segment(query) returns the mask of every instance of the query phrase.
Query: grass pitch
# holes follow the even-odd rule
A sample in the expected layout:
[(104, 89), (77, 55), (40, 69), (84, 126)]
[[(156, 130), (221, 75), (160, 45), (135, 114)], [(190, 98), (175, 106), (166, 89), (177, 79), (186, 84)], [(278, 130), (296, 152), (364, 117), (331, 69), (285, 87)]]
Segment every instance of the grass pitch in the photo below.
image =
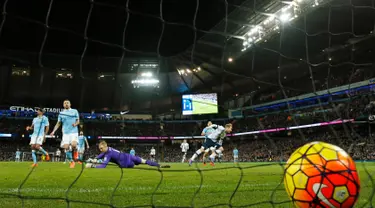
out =
[[(69, 207), (108, 207), (109, 203), (117, 207), (127, 207), (140, 206), (149, 207), (153, 205), (157, 207), (173, 206), (186, 207), (205, 207), (210, 206), (214, 207), (243, 206), (247, 207), (251, 204), (257, 204), (251, 207), (273, 207), (270, 201), (274, 203), (275, 207), (292, 207), (288, 198), (282, 182), (283, 174), (283, 167), (276, 163), (239, 163), (243, 171), (233, 164), (229, 163), (218, 164), (214, 167), (204, 166), (200, 163), (191, 167), (186, 164), (170, 164), (172, 168), (158, 170), (143, 166), (137, 166), (143, 169), (122, 169), (112, 166), (105, 169), (86, 169), (82, 170), (82, 166), (77, 165), (75, 169), (71, 169), (62, 163), (40, 163), (38, 167), (32, 170), (29, 163), (1, 162), (0, 178), (0, 207), (8, 208), (13, 207), (49, 207), (57, 208), (67, 207), (69, 200)], [(361, 181), (361, 195), (356, 207), (370, 207), (369, 200), (373, 190), (372, 183), (364, 167), (372, 174), (375, 173), (375, 163), (357, 163)], [(80, 175), (79, 179), (73, 184), (74, 180)], [(20, 187), (21, 183), (27, 178), (26, 182)], [(235, 193), (237, 185), (240, 185)], [(117, 190), (113, 192), (117, 185)]]
[(210, 102), (206, 100), (193, 100), (193, 114), (209, 114), (218, 113), (218, 108), (217, 103)]

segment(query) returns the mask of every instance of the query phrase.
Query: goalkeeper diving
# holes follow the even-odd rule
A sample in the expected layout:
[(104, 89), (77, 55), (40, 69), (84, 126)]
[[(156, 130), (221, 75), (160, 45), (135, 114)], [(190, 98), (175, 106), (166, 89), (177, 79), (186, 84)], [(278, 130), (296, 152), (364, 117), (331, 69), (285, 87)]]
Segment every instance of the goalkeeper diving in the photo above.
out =
[(150, 166), (154, 166), (159, 168), (161, 166), (156, 162), (155, 162), (148, 160), (143, 159), (137, 156), (134, 156), (130, 154), (122, 152), (113, 148), (109, 147), (105, 141), (101, 141), (99, 144), (99, 149), (101, 153), (95, 159), (91, 159), (87, 160), (86, 168), (106, 168), (109, 162), (115, 163), (116, 164), (121, 168), (132, 168), (136, 165), (142, 164), (146, 164)]

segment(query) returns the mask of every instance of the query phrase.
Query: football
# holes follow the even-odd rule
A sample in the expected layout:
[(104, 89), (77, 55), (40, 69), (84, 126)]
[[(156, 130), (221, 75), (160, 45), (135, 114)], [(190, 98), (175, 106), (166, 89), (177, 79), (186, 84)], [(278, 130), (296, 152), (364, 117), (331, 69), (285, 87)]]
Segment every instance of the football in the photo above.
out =
[(342, 149), (334, 145), (322, 142), (311, 142), (299, 148), (291, 155), (286, 164), (284, 176), (284, 183), (286, 190), (294, 205), (301, 208), (317, 207), (334, 208), (338, 207), (347, 208), (353, 207), (359, 195), (360, 187), (360, 182), (355, 164), (351, 157)]

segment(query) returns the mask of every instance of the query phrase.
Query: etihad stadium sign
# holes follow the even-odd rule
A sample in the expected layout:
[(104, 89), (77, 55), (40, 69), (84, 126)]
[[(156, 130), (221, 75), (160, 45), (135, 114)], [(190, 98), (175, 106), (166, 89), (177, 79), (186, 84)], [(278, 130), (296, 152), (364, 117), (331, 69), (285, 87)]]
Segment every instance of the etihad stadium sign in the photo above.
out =
[[(18, 112), (35, 112), (38, 107), (33, 107), (35, 108), (30, 107), (16, 106), (10, 106), (9, 110), (11, 111)], [(45, 112), (56, 113), (58, 113), (64, 110), (65, 109), (55, 108), (43, 108)]]

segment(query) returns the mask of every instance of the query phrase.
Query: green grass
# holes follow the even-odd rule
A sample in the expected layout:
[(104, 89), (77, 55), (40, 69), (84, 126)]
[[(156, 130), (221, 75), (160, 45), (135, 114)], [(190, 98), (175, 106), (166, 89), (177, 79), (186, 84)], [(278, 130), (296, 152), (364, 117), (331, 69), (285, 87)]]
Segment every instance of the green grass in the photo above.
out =
[[(123, 177), (112, 199), (112, 193), (121, 176), (121, 169), (113, 166), (103, 169), (84, 169), (80, 177), (67, 194), (68, 198), (72, 201), (69, 207), (106, 207), (92, 204), (85, 204), (74, 201), (108, 204), (112, 202), (116, 206), (137, 206), (153, 204), (157, 207), (164, 206), (191, 206), (200, 207), (218, 204), (225, 204), (216, 207), (226, 207), (230, 203), (234, 206), (241, 206), (254, 203), (266, 202), (252, 207), (273, 207), (266, 201), (281, 202), (286, 203), (278, 204), (274, 207), (291, 207), (286, 194), (283, 184), (281, 184), (283, 170), (281, 166), (275, 163), (267, 163), (269, 166), (261, 166), (266, 163), (241, 163), (243, 177), (240, 186), (230, 201), (232, 195), (241, 177), (241, 170), (232, 164), (218, 164), (214, 167), (208, 166), (204, 167), (199, 162), (198, 166), (190, 167), (185, 164), (170, 164), (172, 168), (162, 169), (162, 173), (147, 166), (137, 166), (145, 169), (123, 169)], [(40, 163), (38, 167), (34, 169), (20, 190), (20, 194), (24, 197), (24, 207), (51, 207), (56, 208), (67, 207), (67, 203), (64, 199), (68, 188), (81, 172), (82, 168), (78, 165), (75, 169), (69, 169), (67, 165), (60, 163), (50, 163)], [(0, 162), (1, 167), (0, 176), (0, 207), (22, 207), (21, 199), (16, 196), (19, 186), (31, 171), (30, 163)], [(361, 195), (357, 207), (364, 206), (371, 196), (372, 187), (368, 177), (363, 168), (364, 164), (371, 174), (375, 172), (375, 163), (357, 164), (360, 175), (362, 186)], [(202, 187), (194, 199), (194, 194), (200, 186), (201, 178), (203, 180)], [(201, 168), (202, 178), (196, 168)], [(156, 189), (160, 181), (160, 187)]]
[(217, 104), (210, 102), (206, 100), (202, 100), (196, 101), (198, 100), (193, 100), (193, 114), (205, 114), (218, 113), (218, 109)]

